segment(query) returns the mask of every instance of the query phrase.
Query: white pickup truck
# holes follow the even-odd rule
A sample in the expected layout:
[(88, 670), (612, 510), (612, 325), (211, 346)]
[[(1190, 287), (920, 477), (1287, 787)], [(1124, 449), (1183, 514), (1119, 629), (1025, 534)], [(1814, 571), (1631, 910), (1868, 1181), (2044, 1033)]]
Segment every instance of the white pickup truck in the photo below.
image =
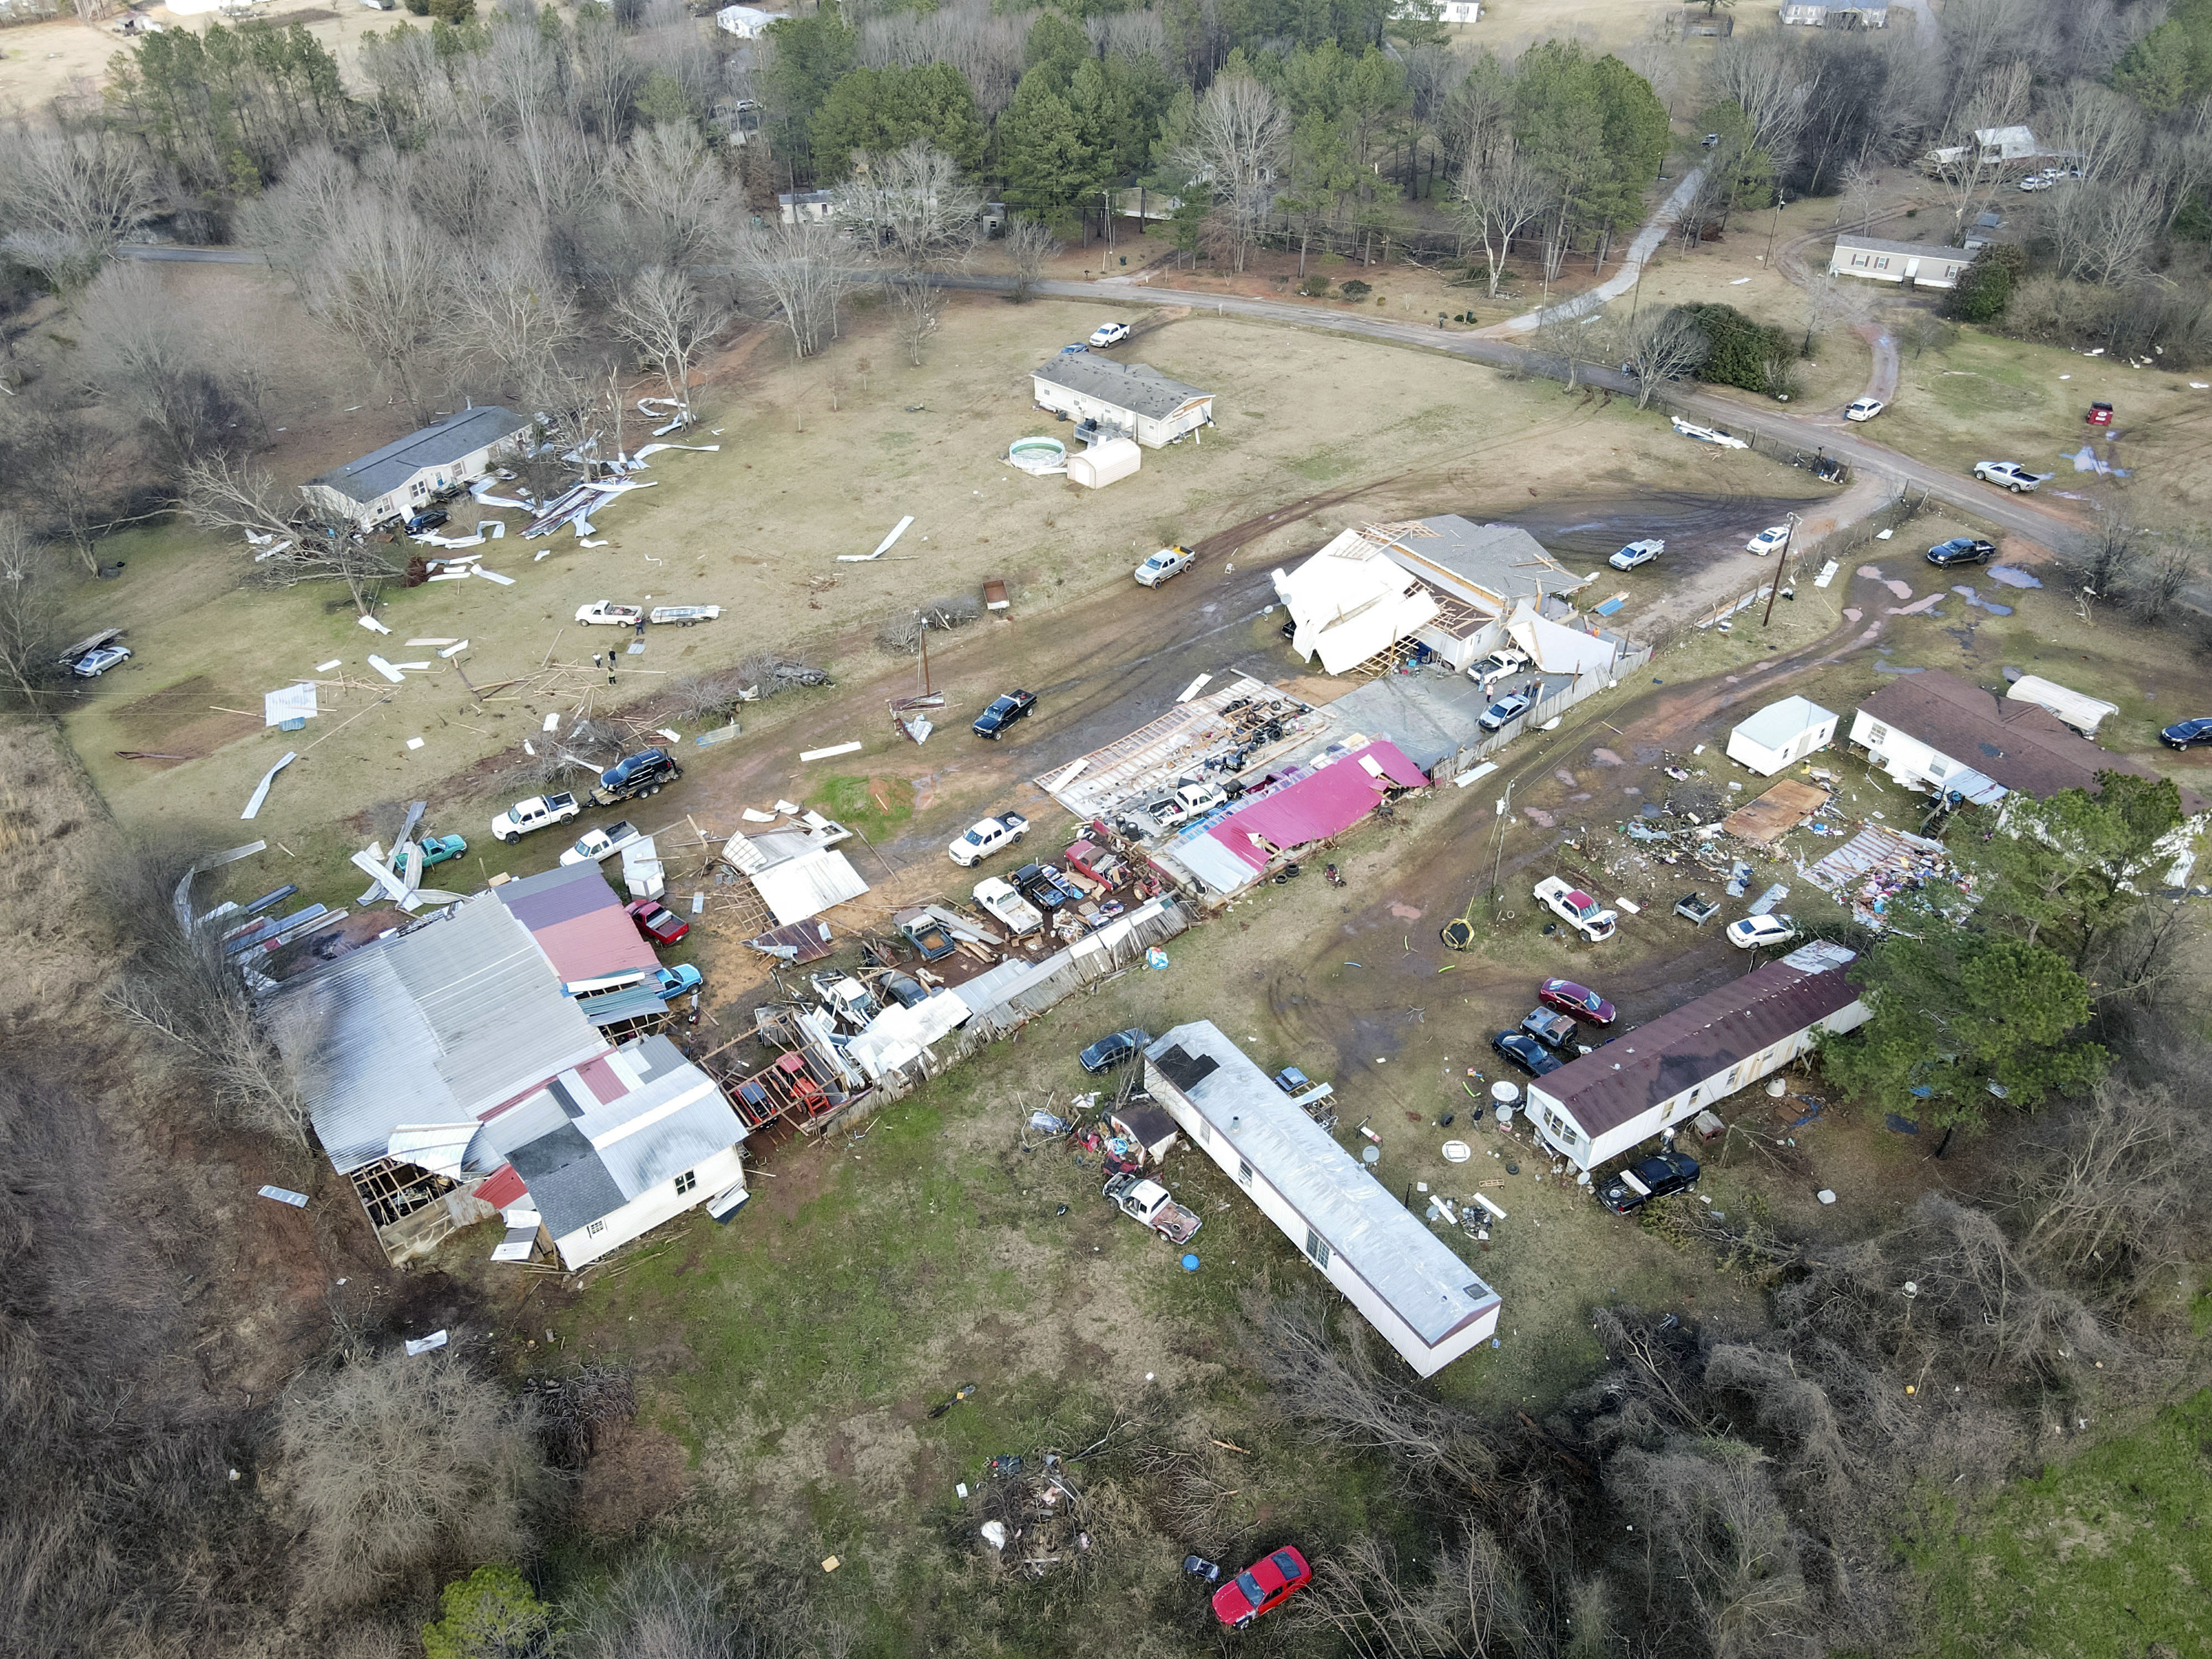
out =
[(572, 847), (560, 855), (560, 864), (567, 866), (589, 861), (601, 861), (643, 838), (642, 834), (626, 820), (610, 826), (588, 830)]
[(996, 877), (984, 879), (973, 889), (973, 897), (979, 907), (1018, 938), (1040, 929), (1043, 924), (1043, 915), (1024, 898), (1009, 882)]
[(523, 835), (568, 821), (580, 815), (582, 808), (574, 793), (564, 793), (522, 799), (491, 821), (491, 835), (501, 842), (514, 842)]
[(1176, 1245), (1186, 1243), (1199, 1231), (1202, 1224), (1197, 1215), (1176, 1203), (1158, 1182), (1127, 1172), (1110, 1178), (1101, 1190), (1118, 1208)]
[(969, 868), (992, 854), (1019, 842), (1026, 834), (1029, 825), (1024, 816), (1011, 812), (980, 820), (949, 845), (948, 854), (956, 865)]

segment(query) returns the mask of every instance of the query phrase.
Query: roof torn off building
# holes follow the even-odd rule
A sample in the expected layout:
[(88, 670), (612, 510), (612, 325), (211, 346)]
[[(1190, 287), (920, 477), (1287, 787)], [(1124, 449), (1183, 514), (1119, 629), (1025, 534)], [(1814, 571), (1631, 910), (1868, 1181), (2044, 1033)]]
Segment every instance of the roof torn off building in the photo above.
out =
[(1394, 791), (1426, 787), (1430, 780), (1387, 738), (1327, 751), (1288, 781), (1166, 842), (1159, 857), (1179, 866), (1218, 895), (1233, 894), (1259, 879), (1279, 855), (1340, 834), (1363, 821)]
[(1133, 797), (1154, 792), (1185, 775), (1198, 775), (1209, 759), (1242, 750), (1247, 772), (1293, 746), (1301, 737), (1320, 731), (1328, 720), (1309, 705), (1249, 676), (1242, 676), (1177, 706), (1121, 739), (1033, 781), (1080, 819), (1106, 817)]

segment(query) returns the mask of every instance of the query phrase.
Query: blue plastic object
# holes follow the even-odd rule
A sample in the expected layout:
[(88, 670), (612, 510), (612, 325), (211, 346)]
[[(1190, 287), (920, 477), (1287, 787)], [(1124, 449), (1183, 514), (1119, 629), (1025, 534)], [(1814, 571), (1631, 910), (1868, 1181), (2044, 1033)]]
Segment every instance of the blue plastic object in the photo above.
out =
[(1186, 1272), (1196, 1272), (1200, 1265), (1199, 1256), (1194, 1254), (1187, 1253), (1181, 1257), (1181, 1265)]

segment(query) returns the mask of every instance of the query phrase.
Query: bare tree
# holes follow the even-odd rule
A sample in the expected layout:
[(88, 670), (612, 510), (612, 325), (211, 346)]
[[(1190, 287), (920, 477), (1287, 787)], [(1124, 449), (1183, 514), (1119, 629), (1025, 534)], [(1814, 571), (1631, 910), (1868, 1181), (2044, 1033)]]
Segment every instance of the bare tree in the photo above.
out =
[(2103, 1276), (2126, 1267), (2136, 1279), (2177, 1259), (2187, 1248), (2187, 1232), (2175, 1224), (2201, 1197), (2191, 1171), (2202, 1171), (2212, 1153), (2203, 1118), (2161, 1086), (2142, 1087), (2108, 1079), (2087, 1104), (2063, 1122), (2062, 1138), (2024, 1182), (2020, 1206), (2032, 1218), (2021, 1242), (2030, 1256), (2058, 1268)]
[(1801, 62), (1785, 35), (1771, 33), (1733, 35), (1715, 52), (1709, 70), (1709, 82), (1715, 94), (1740, 106), (1749, 125), (1748, 148), (1765, 152), (1778, 173), (1785, 170), (1795, 155), (1817, 82), (1818, 66)]
[(1618, 1454), (1608, 1470), (1609, 1484), (1621, 1506), (1644, 1517), (1638, 1528), (1656, 1535), (1702, 1624), (1704, 1638), (1716, 1659), (1744, 1659), (1771, 1650), (1771, 1644), (1805, 1618), (1808, 1595), (1785, 1513), (1775, 1492), (1765, 1456), (1741, 1442), (1717, 1438), (1678, 1442), (1656, 1455), (1632, 1448)]
[(212, 353), (185, 313), (167, 302), (159, 276), (151, 266), (125, 261), (104, 269), (88, 287), (82, 305), (87, 365), (103, 392), (138, 418), (165, 472), (172, 474), (203, 451), (221, 446), (235, 410), (216, 371)]
[(731, 211), (728, 179), (696, 124), (660, 124), (634, 137), (620, 165), (613, 170), (613, 183), (637, 218), (635, 256), (640, 264), (682, 270), (701, 262)]
[(1704, 365), (1711, 352), (1711, 342), (1686, 313), (1676, 307), (1638, 313), (1634, 322), (1624, 328), (1623, 339), (1638, 391), (1638, 409), (1646, 408), (1652, 395), (1662, 384), (1693, 374)]
[(710, 303), (681, 270), (650, 266), (617, 289), (608, 316), (616, 333), (660, 371), (683, 420), (690, 421), (690, 368), (698, 353), (729, 323), (729, 308)]
[(420, 418), (428, 416), (419, 363), (436, 339), (450, 292), (450, 264), (442, 244), (404, 204), (379, 192), (364, 192), (344, 204), (307, 277), (305, 297), (310, 312), (346, 337), (374, 370)]
[(57, 678), (56, 653), (62, 645), (55, 553), (52, 546), (35, 537), (17, 514), (0, 512), (0, 690), (35, 707), (40, 694)]
[(926, 345), (940, 325), (944, 304), (944, 287), (933, 273), (925, 270), (903, 273), (892, 278), (888, 287), (897, 310), (899, 338), (913, 366), (921, 367)]
[(833, 191), (836, 220), (872, 237), (879, 254), (902, 272), (952, 268), (965, 263), (982, 234), (983, 192), (963, 180), (953, 159), (921, 139), (892, 154), (866, 156), (853, 178)]
[(312, 581), (343, 580), (360, 613), (370, 612), (374, 586), (404, 575), (404, 566), (356, 532), (350, 524), (320, 520), (304, 504), (287, 498), (270, 473), (252, 465), (216, 453), (189, 463), (181, 474), (181, 504), (192, 520), (204, 528), (240, 533), (255, 547), (250, 579), (264, 586), (293, 586)]
[(528, 1409), (477, 1374), (450, 1347), (413, 1358), (396, 1350), (374, 1359), (355, 1359), (332, 1375), (295, 1383), (279, 1403), (277, 1429), (281, 1490), (304, 1527), (306, 1580), (325, 1605), (343, 1606), (430, 1584), (435, 1573), (488, 1560), (513, 1560), (526, 1553), (549, 1480)]
[(2039, 124), (2045, 143), (2080, 168), (2084, 181), (2134, 170), (2144, 148), (2144, 122), (2139, 107), (2131, 100), (2092, 81), (2076, 81), (2062, 88), (2049, 100)]
[(1250, 247), (1272, 205), (1275, 179), (1287, 149), (1291, 120), (1267, 86), (1251, 76), (1233, 74), (1218, 77), (1195, 106), (1187, 143), (1176, 160), (1199, 185), (1210, 189), (1224, 215), (1235, 269), (1241, 273)]
[(848, 251), (840, 234), (825, 223), (808, 222), (794, 225), (770, 224), (758, 228), (741, 227), (732, 238), (732, 256), (741, 285), (750, 291), (766, 314), (780, 314), (792, 337), (798, 356), (814, 356), (837, 334), (838, 306), (852, 276)]
[(1042, 221), (1024, 214), (1013, 216), (1007, 223), (1005, 239), (1015, 279), (1012, 297), (1018, 302), (1027, 301), (1047, 262), (1058, 252), (1060, 244), (1049, 226)]
[(483, 254), (461, 257), (453, 274), (447, 338), (457, 350), (494, 365), (502, 384), (520, 393), (526, 409), (544, 406), (561, 381), (560, 355), (577, 342), (582, 334), (578, 308), (569, 287), (552, 271), (538, 246), (520, 238)]
[(0, 237), (0, 252), (58, 284), (76, 285), (90, 280), (118, 245), (155, 214), (160, 197), (141, 155), (117, 138), (29, 129), (16, 131), (0, 149), (0, 224), (9, 227)]
[(1863, 286), (1832, 270), (1821, 270), (1805, 285), (1802, 301), (1807, 325), (1802, 352), (1810, 355), (1815, 337), (1834, 325), (1850, 329), (1870, 315), (1870, 297)]
[(1862, 161), (1848, 164), (1840, 179), (1838, 214), (1838, 220), (1847, 216), (1856, 220), (1861, 234), (1866, 234), (1870, 226), (1873, 199), (1878, 185), (1878, 173)]
[(2123, 286), (2142, 275), (2165, 216), (2165, 207), (2154, 180), (2139, 173), (2092, 187), (2086, 179), (2075, 189), (2062, 191), (2055, 219), (2069, 229), (2063, 238), (2068, 251), (2067, 273), (2108, 285)]
[(1487, 298), (1496, 299), (1512, 239), (1526, 228), (1541, 219), (1551, 204), (1551, 191), (1540, 176), (1510, 143), (1490, 150), (1471, 150), (1462, 167), (1457, 183), (1457, 205), (1463, 220), (1483, 247), (1487, 266)]
[(88, 573), (96, 574), (100, 564), (96, 531), (113, 510), (127, 468), (122, 465), (119, 437), (105, 421), (82, 409), (40, 411), (27, 419), (8, 455), (15, 495), (37, 521), (66, 542)]

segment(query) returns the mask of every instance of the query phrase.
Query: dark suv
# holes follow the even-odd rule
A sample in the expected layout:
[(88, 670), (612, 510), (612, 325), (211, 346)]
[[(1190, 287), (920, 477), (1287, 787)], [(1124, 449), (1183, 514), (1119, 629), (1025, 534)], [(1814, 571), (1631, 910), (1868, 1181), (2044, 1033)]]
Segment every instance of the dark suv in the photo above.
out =
[(1597, 1189), (1599, 1200), (1616, 1213), (1626, 1213), (1650, 1200), (1692, 1190), (1699, 1176), (1701, 1165), (1686, 1153), (1670, 1149), (1622, 1170)]

